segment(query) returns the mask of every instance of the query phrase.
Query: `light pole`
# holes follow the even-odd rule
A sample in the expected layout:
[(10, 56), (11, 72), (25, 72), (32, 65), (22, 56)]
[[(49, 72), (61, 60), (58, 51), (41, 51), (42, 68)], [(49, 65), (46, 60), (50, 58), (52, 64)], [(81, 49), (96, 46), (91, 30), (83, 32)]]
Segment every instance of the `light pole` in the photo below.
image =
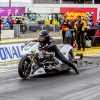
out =
[(9, 7), (11, 7), (11, 0), (9, 0)]
[(95, 0), (92, 0), (92, 4), (96, 3), (95, 2)]

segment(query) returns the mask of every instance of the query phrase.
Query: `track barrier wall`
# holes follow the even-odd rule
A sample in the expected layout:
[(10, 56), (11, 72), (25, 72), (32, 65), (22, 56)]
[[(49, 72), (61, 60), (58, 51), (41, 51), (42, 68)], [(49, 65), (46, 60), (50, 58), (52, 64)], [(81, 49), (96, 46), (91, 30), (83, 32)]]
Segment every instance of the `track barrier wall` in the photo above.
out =
[(26, 45), (23, 43), (19, 43), (17, 44), (10, 44), (0, 45), (0, 62), (10, 61), (15, 60), (19, 60), (17, 59), (23, 58), (21, 57), (25, 55), (22, 54), (23, 47)]

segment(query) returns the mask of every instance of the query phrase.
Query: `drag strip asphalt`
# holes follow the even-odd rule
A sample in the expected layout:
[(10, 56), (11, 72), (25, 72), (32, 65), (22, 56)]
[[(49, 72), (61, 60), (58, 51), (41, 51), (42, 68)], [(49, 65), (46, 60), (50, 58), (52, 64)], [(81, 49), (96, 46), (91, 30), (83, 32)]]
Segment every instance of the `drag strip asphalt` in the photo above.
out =
[(21, 79), (18, 74), (18, 72), (17, 70), (13, 70), (9, 72), (10, 71), (4, 72), (0, 72), (0, 100), (99, 100), (100, 92), (100, 77), (99, 79), (100, 73), (100, 67), (96, 66), (93, 65), (93, 66), (79, 68), (80, 73), (78, 76), (72, 69), (70, 73), (64, 73), (66, 72), (56, 74), (44, 75), (36, 76), (36, 77), (31, 75), (26, 79)]

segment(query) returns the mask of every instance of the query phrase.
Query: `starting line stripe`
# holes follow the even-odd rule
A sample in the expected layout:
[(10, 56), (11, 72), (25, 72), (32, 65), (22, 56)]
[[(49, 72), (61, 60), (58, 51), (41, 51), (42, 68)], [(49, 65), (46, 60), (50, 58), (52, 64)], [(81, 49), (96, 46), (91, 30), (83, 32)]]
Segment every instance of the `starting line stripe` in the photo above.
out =
[(8, 67), (4, 66), (0, 66), (0, 71), (2, 69), (6, 69)]
[(10, 70), (6, 69), (2, 69), (1, 71), (0, 69), (0, 73), (7, 72), (15, 71), (19, 69), (14, 69)]
[(10, 64), (19, 62), (19, 60), (11, 60), (13, 61), (1, 62), (0, 61), (0, 65), (3, 64)]
[[(0, 43), (10, 43), (17, 42), (15, 43), (19, 42), (22, 42), (29, 41), (37, 39), (38, 38), (23, 38), (25, 39), (21, 38), (19, 39), (13, 39), (1, 40)], [(62, 37), (60, 36), (58, 37), (53, 37), (53, 39), (62, 39)]]

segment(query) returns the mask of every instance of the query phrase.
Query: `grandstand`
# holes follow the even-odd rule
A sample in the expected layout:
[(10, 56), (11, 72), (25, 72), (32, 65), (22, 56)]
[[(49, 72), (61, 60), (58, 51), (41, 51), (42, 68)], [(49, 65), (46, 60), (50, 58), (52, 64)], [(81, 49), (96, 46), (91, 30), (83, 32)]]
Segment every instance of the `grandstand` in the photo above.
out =
[(60, 3), (63, 4), (94, 4), (92, 3), (96, 4), (100, 4), (100, 0), (33, 0), (34, 2), (34, 4), (55, 4), (53, 3), (60, 4)]
[(84, 4), (82, 3), (86, 4), (84, 3), (88, 4), (92, 4), (92, 0), (34, 0), (34, 4), (54, 4), (54, 3), (58, 4), (62, 3), (60, 4)]
[(86, 7), (95, 8), (93, 7), (98, 8), (100, 7), (100, 0), (32, 0), (33, 4), (32, 6), (35, 7)]
[[(20, 3), (20, 6), (26, 6), (24, 7), (28, 6), (32, 6), (30, 7), (35, 6), (37, 6), (37, 8), (39, 4), (39, 7), (58, 7), (62, 6), (67, 7), (76, 7), (74, 6), (79, 7), (99, 7), (100, 1), (100, 0), (11, 0), (12, 3), (11, 5), (14, 6), (19, 6)], [(9, 2), (10, 0), (0, 0), (0, 4), (1, 8), (3, 6), (9, 6)]]

